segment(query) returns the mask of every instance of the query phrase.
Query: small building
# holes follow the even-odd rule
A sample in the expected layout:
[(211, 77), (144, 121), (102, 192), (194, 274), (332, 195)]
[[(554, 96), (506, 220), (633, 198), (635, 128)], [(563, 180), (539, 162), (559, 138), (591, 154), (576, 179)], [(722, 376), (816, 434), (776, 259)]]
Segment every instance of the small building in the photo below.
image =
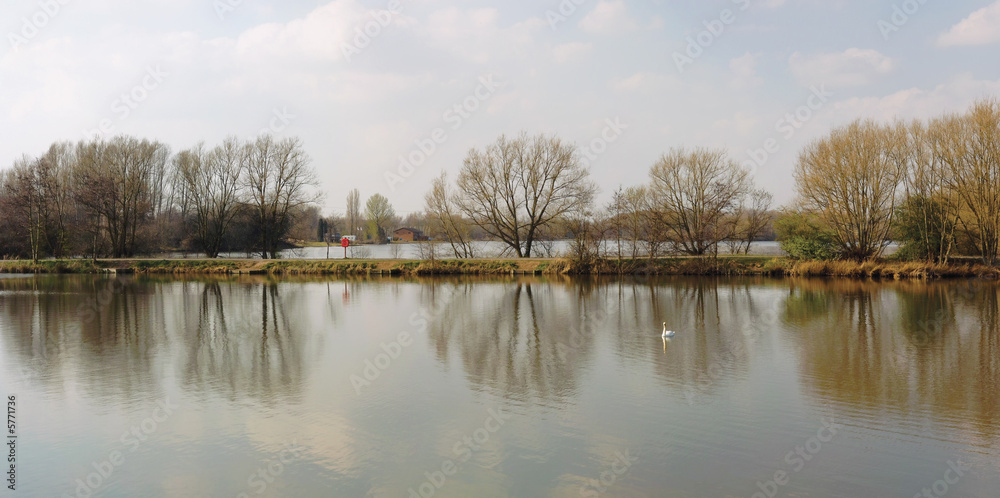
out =
[(412, 242), (426, 241), (430, 239), (420, 230), (412, 228), (400, 228), (393, 232), (393, 240)]

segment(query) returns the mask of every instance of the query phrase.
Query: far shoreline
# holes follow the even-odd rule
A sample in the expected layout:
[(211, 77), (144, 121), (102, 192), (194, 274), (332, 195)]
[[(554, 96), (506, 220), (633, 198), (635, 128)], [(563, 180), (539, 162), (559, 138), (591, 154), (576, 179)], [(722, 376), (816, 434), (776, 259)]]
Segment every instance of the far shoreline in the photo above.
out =
[(681, 256), (650, 259), (601, 259), (585, 265), (565, 258), (407, 260), (403, 259), (270, 260), (250, 259), (157, 259), (41, 260), (37, 262), (13, 260), (0, 261), (0, 273), (41, 274), (136, 274), (159, 275), (329, 275), (333, 276), (504, 275), (636, 275), (818, 277), (882, 280), (930, 280), (952, 278), (973, 278), (1000, 279), (1000, 269), (986, 266), (971, 261), (958, 261), (947, 264), (894, 261), (801, 261), (782, 256), (747, 256), (685, 257)]

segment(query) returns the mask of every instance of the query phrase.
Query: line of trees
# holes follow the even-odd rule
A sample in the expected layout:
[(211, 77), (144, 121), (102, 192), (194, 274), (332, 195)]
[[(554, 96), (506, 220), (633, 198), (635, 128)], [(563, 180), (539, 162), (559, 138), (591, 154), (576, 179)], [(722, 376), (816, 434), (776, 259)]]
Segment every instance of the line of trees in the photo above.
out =
[(954, 254), (977, 255), (985, 264), (996, 265), (1000, 249), (1000, 101), (981, 100), (965, 113), (947, 115), (927, 121), (884, 123), (872, 121), (858, 121), (834, 130), (827, 136), (812, 143), (802, 151), (796, 169), (799, 204), (785, 212), (776, 226), (790, 254), (806, 257), (839, 257), (861, 260), (879, 257), (892, 240), (902, 243), (901, 257), (944, 263)]
[(590, 259), (604, 256), (655, 257), (672, 251), (696, 256), (716, 252), (721, 241), (731, 242), (734, 251), (749, 251), (750, 243), (765, 232), (771, 221), (771, 194), (754, 188), (748, 172), (722, 150), (678, 148), (665, 153), (650, 169), (650, 184), (616, 190), (610, 204), (600, 209), (593, 203), (597, 190), (575, 147), (547, 135), (529, 136), (523, 133), (513, 139), (503, 136), (483, 150), (473, 149), (467, 155), (457, 181), (452, 186), (443, 172), (425, 198), (425, 211), (435, 236), (448, 242), (456, 258), (474, 257), (473, 234), (476, 229), (503, 243), (517, 257), (531, 257), (537, 243), (555, 238), (572, 240), (574, 257)]
[(892, 241), (901, 243), (900, 257), (945, 263), (954, 255), (975, 255), (994, 266), (1000, 258), (1000, 102), (989, 99), (977, 102), (966, 112), (924, 121), (884, 123), (861, 119), (833, 131), (802, 149), (795, 168), (797, 202), (776, 214), (771, 193), (755, 187), (750, 173), (721, 149), (671, 148), (650, 166), (647, 184), (617, 188), (607, 206), (595, 205), (597, 189), (577, 147), (548, 134), (501, 136), (493, 143), (469, 150), (455, 181), (442, 172), (426, 195), (424, 212), (399, 217), (387, 197), (374, 193), (364, 204), (357, 188), (349, 192), (344, 216), (319, 217), (317, 179), (299, 139), (262, 136), (247, 141), (231, 137), (209, 150), (203, 143), (173, 155), (163, 143), (126, 136), (53, 145), (40, 157), (24, 156), (0, 174), (0, 253), (6, 257), (132, 256), (177, 248), (200, 251), (213, 258), (224, 252), (256, 253), (271, 259), (293, 238), (332, 242), (337, 235), (351, 235), (381, 244), (390, 241), (394, 228), (406, 226), (427, 232), (435, 241), (448, 243), (455, 258), (477, 257), (477, 240), (501, 241), (511, 255), (524, 258), (545, 254), (554, 239), (569, 239), (575, 259), (656, 257), (667, 254), (716, 255), (723, 244), (733, 253), (748, 253), (753, 242), (776, 234), (792, 257), (867, 259), (882, 257)]
[(317, 181), (298, 138), (277, 139), (267, 135), (244, 141), (232, 138), (209, 150), (202, 144), (172, 155), (168, 146), (159, 142), (127, 136), (52, 145), (41, 157), (21, 157), (10, 169), (0, 172), (0, 207), (5, 214), (0, 220), (0, 255), (37, 259), (45, 257), (106, 256), (120, 258), (178, 248), (201, 251), (214, 258), (222, 251), (258, 252), (264, 258), (274, 258), (284, 239), (297, 229), (296, 221), (316, 215)]

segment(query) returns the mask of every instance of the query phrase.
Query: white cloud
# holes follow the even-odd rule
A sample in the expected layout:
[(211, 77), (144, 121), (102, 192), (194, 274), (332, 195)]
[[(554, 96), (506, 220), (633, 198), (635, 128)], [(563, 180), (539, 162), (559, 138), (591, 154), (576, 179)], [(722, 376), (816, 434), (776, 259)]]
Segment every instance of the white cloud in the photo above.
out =
[(369, 11), (353, 0), (337, 0), (329, 4), (318, 7), (303, 18), (290, 21), (286, 23), (270, 23), (259, 25), (244, 32), (236, 39), (235, 46), (236, 50), (241, 56), (258, 60), (262, 55), (283, 59), (290, 57), (338, 60), (343, 58), (343, 48), (346, 43), (350, 43), (355, 34), (355, 28), (363, 27), (367, 22), (374, 22), (373, 11)]
[(579, 26), (585, 32), (602, 35), (617, 34), (633, 31), (638, 28), (637, 24), (629, 15), (624, 0), (601, 0), (596, 7), (580, 21)]
[(730, 60), (729, 67), (733, 75), (733, 79), (729, 82), (732, 88), (741, 89), (756, 87), (763, 83), (763, 79), (756, 74), (756, 67), (758, 56), (748, 52), (744, 55)]
[(563, 63), (582, 58), (592, 51), (593, 43), (575, 42), (556, 45), (552, 50), (553, 57), (558, 63)]
[(836, 87), (863, 86), (872, 82), (876, 77), (890, 73), (894, 67), (893, 60), (875, 50), (867, 49), (850, 48), (843, 52), (812, 55), (807, 55), (797, 52), (793, 53), (789, 60), (790, 69), (799, 83), (805, 86), (823, 84)]
[(1000, 0), (974, 12), (938, 38), (937, 42), (939, 46), (956, 46), (985, 45), (1000, 42)]
[(977, 99), (1000, 94), (1000, 81), (976, 79), (971, 73), (961, 73), (930, 89), (908, 88), (880, 97), (858, 97), (845, 99), (834, 104), (831, 114), (841, 124), (860, 118), (868, 118), (880, 120), (905, 119), (927, 119), (936, 117), (946, 113), (963, 112)]
[(494, 8), (466, 10), (450, 7), (433, 12), (427, 18), (426, 24), (422, 28), (422, 33), (429, 37), (433, 46), (448, 51), (479, 64), (485, 64), (500, 55), (520, 55), (525, 47), (534, 44), (536, 34), (548, 25), (539, 18), (531, 18), (504, 28), (499, 25), (500, 12)]

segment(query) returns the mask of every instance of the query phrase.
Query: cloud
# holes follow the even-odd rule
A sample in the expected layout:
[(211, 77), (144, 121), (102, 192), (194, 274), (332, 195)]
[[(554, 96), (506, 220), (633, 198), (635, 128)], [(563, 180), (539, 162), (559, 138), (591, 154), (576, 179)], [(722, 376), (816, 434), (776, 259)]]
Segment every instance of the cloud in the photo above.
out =
[(329, 60), (338, 60), (344, 57), (343, 46), (350, 42), (355, 33), (355, 28), (362, 28), (366, 23), (374, 21), (373, 11), (369, 11), (353, 0), (337, 0), (329, 4), (318, 7), (302, 18), (283, 23), (268, 23), (257, 26), (242, 33), (235, 42), (236, 51), (242, 56), (258, 60), (262, 55), (283, 59), (287, 57)]
[(636, 30), (639, 26), (628, 14), (624, 0), (601, 0), (596, 7), (581, 20), (579, 24), (580, 29), (591, 34), (603, 35), (620, 34)]
[(755, 87), (763, 84), (763, 79), (756, 74), (756, 67), (758, 56), (748, 52), (744, 55), (730, 60), (729, 67), (734, 79), (730, 80), (730, 87), (737, 89), (742, 89)]
[(1000, 42), (1000, 0), (974, 12), (938, 38), (937, 43), (941, 47), (984, 45)]
[(506, 27), (499, 27), (500, 11), (494, 8), (487, 8), (466, 10), (450, 7), (433, 12), (428, 16), (422, 33), (428, 37), (433, 46), (453, 53), (465, 59), (481, 64), (489, 63), (498, 55), (519, 55), (525, 48), (534, 44), (535, 34), (548, 25), (540, 18), (530, 18)]
[(793, 53), (789, 60), (790, 69), (799, 83), (804, 86), (823, 84), (836, 87), (863, 86), (872, 82), (876, 77), (890, 73), (894, 67), (893, 60), (875, 50), (867, 49), (850, 48), (843, 52), (812, 55), (807, 55), (797, 52)]
[(916, 88), (908, 88), (880, 97), (858, 97), (845, 99), (834, 104), (831, 114), (841, 124), (845, 123), (857, 118), (868, 118), (880, 120), (905, 119), (925, 119), (937, 117), (945, 113), (964, 112), (977, 99), (1000, 93), (1000, 80), (978, 80), (969, 72), (957, 74), (941, 84), (930, 89)]
[(575, 42), (556, 45), (552, 50), (553, 57), (557, 62), (562, 63), (580, 59), (592, 51), (593, 43)]

